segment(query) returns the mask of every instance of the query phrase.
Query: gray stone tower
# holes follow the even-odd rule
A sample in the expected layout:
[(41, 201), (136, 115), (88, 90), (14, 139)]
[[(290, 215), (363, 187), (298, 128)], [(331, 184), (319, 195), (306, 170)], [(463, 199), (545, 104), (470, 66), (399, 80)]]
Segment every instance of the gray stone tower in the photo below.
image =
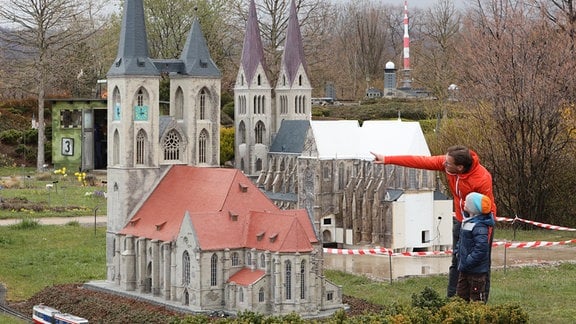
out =
[[(187, 42), (179, 60), (154, 60), (149, 57), (144, 14), (143, 0), (125, 0), (124, 11), (117, 57), (107, 74), (108, 82), (108, 189), (107, 210), (108, 214), (107, 235), (107, 280), (119, 282), (120, 278), (114, 271), (114, 262), (119, 259), (120, 244), (115, 239), (115, 234), (121, 230), (157, 183), (170, 165), (181, 164), (201, 166), (219, 166), (220, 87), (221, 75), (211, 58), (197, 19), (193, 23)], [(159, 86), (161, 75), (168, 75), (170, 79), (170, 116), (160, 116)]]
[(271, 79), (266, 73), (266, 65), (256, 11), (255, 2), (251, 0), (244, 41), (241, 62), (234, 89), (235, 97), (235, 166), (249, 176), (258, 176), (262, 171), (267, 169), (267, 155), (273, 139), (280, 127), (283, 120), (311, 120), (311, 84), (308, 76), (301, 35), (297, 14), (295, 2), (291, 0), (290, 13), (285, 42), (277, 84), (273, 90), (271, 83)]

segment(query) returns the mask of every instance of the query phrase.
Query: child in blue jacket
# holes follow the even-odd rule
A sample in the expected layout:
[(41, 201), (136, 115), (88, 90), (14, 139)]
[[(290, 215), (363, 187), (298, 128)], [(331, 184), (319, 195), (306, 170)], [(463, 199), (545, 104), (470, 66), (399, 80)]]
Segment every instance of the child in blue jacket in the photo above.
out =
[(488, 274), (490, 270), (491, 247), (490, 244), (494, 224), (495, 224), (491, 210), (492, 203), (488, 197), (476, 192), (471, 192), (466, 197), (464, 208), (465, 213), (461, 228), (460, 237), (458, 242), (456, 251), (459, 261), (458, 265), (459, 275), (457, 287), (457, 295), (467, 301), (479, 301), (486, 302), (485, 287)]

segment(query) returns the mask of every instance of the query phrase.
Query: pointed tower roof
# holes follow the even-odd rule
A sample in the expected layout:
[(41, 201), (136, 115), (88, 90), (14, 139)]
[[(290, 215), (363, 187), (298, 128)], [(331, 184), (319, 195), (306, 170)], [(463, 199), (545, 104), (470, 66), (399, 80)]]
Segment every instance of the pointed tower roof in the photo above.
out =
[(265, 69), (264, 52), (260, 32), (256, 10), (255, 1), (251, 0), (250, 3), (245, 36), (243, 46), (241, 62), (248, 83), (251, 84), (257, 68), (260, 63)]
[(160, 75), (148, 55), (148, 47), (144, 13), (143, 0), (126, 0), (124, 6), (124, 10), (117, 56), (112, 66), (108, 71), (108, 75)]
[(296, 77), (300, 63), (306, 71), (307, 67), (305, 59), (301, 33), (297, 15), (296, 6), (294, 0), (292, 0), (291, 3), (289, 20), (286, 35), (286, 40), (282, 59), (282, 63), (286, 70), (286, 71), (290, 85), (292, 85)]
[(194, 76), (211, 77), (220, 77), (221, 75), (220, 71), (211, 58), (207, 43), (202, 31), (197, 17), (195, 17), (192, 26), (182, 52), (180, 58), (184, 62), (186, 74)]

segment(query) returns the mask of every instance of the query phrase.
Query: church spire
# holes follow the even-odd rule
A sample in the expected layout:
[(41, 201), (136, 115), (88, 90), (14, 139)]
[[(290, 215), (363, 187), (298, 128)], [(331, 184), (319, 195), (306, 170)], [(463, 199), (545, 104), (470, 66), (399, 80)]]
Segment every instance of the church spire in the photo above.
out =
[(245, 36), (243, 46), (241, 62), (248, 84), (251, 84), (259, 64), (266, 70), (265, 67), (264, 52), (260, 32), (256, 10), (255, 1), (251, 0), (250, 3)]
[(285, 67), (289, 82), (292, 85), (297, 75), (300, 64), (306, 72), (307, 69), (301, 33), (297, 15), (296, 6), (294, 0), (292, 0), (291, 3), (289, 20), (286, 35), (286, 40), (282, 59), (282, 63)]
[(203, 34), (197, 17), (195, 17), (192, 26), (180, 58), (184, 62), (186, 74), (193, 76), (212, 77), (220, 77), (221, 75), (220, 71), (212, 59), (207, 44), (206, 40)]
[(159, 73), (148, 56), (148, 47), (143, 4), (143, 0), (126, 0), (124, 4), (124, 10), (117, 56), (112, 66), (108, 72), (108, 75), (158, 75)]

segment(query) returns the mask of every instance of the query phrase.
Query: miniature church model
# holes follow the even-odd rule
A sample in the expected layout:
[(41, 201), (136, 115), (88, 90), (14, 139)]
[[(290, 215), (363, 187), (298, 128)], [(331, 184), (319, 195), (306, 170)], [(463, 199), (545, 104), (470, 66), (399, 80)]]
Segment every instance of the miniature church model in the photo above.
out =
[[(323, 278), (322, 247), (308, 212), (302, 209), (282, 211), (268, 198), (239, 170), (219, 168), (220, 72), (212, 60), (198, 21), (194, 21), (182, 54), (178, 60), (155, 60), (148, 56), (143, 0), (125, 0), (118, 56), (108, 72), (108, 140), (110, 151), (108, 155), (108, 223), (106, 244), (107, 278), (105, 285), (109, 289), (197, 312), (225, 311), (232, 314), (245, 310), (269, 314), (284, 314), (295, 312), (307, 316), (316, 316), (342, 308), (341, 288)], [(159, 82), (162, 74), (170, 78), (170, 115), (161, 116), (159, 106)], [(269, 82), (256, 64), (245, 79), (248, 89), (256, 82), (264, 86)], [(266, 110), (270, 99), (262, 97), (257, 111), (251, 111), (250, 115)], [(309, 100), (300, 98), (300, 114), (309, 114)], [(294, 82), (294, 70), (286, 75), (286, 84)], [(246, 127), (257, 127), (248, 119), (244, 119)], [(308, 81), (300, 75), (298, 83), (305, 85)], [(253, 0), (249, 11), (255, 13)], [(253, 44), (258, 52), (261, 44)], [(252, 32), (249, 22), (247, 32)]]

